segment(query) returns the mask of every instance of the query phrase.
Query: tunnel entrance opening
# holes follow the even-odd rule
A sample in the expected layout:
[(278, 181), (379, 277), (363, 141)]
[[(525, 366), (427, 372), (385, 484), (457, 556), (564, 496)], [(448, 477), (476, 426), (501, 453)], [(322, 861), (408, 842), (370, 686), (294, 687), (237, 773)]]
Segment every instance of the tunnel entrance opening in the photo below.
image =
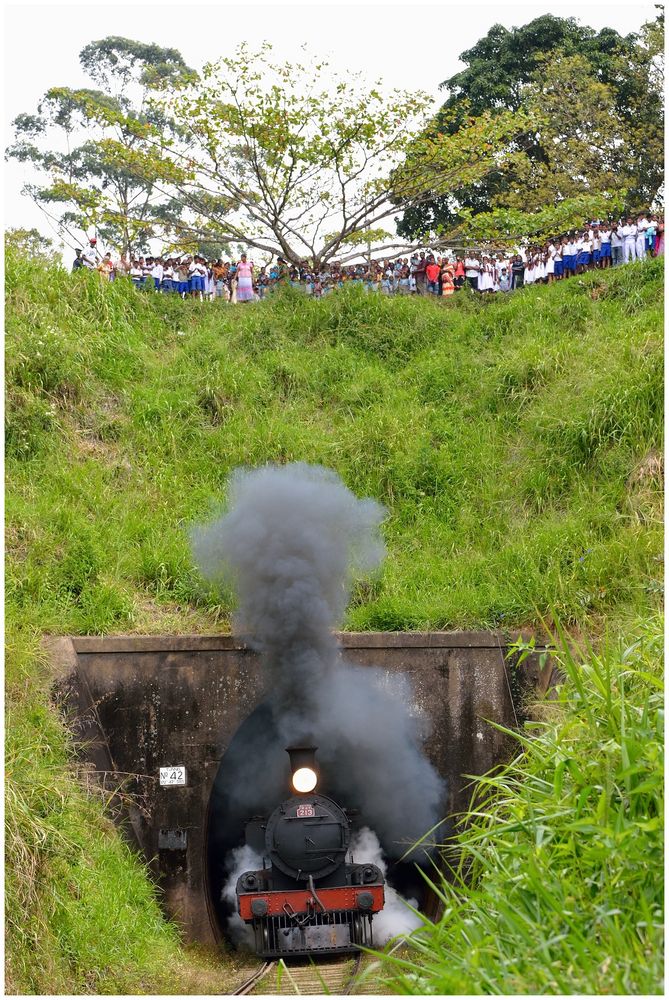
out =
[[(206, 848), (207, 886), (218, 933), (229, 939), (228, 921), (234, 911), (233, 903), (222, 898), (223, 889), (230, 876), (231, 853), (244, 844), (246, 823), (254, 816), (268, 814), (280, 803), (285, 780), (281, 750), (270, 704), (265, 701), (246, 718), (233, 737), (220, 762), (213, 784), (208, 808)], [(274, 781), (275, 792), (272, 797), (259, 787), (258, 775), (269, 770)], [(241, 796), (242, 788), (246, 794)]]
[[(221, 760), (213, 785), (207, 814), (206, 863), (209, 908), (215, 922), (217, 934), (235, 945), (238, 937), (229, 921), (236, 911), (235, 887), (238, 876), (250, 863), (239, 850), (245, 843), (245, 828), (248, 821), (261, 817), (266, 820), (274, 809), (293, 794), (290, 785), (290, 769), (283, 739), (277, 729), (271, 700), (266, 700), (247, 717), (237, 731)], [(435, 905), (434, 896), (414, 863), (400, 860), (407, 846), (396, 844), (393, 857), (383, 856), (388, 869), (386, 878), (395, 889), (419, 909), (430, 911)], [(353, 834), (368, 826), (363, 810), (347, 801), (346, 776), (325, 765), (321, 765), (317, 792), (333, 799), (348, 812)], [(358, 855), (352, 850), (353, 861), (361, 863), (372, 859)]]

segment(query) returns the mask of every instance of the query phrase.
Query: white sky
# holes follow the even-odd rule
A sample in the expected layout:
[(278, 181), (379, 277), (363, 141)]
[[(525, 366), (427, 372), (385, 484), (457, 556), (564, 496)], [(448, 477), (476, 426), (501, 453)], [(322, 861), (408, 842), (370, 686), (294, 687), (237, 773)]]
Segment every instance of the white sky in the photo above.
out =
[[(508, 28), (522, 25), (545, 13), (573, 18), (598, 30), (608, 25), (622, 34), (633, 32), (656, 15), (653, 2), (613, 5), (605, 2), (488, 4), (474, 0), (434, 4), (394, 4), (388, 0), (363, 4), (342, 3), (335, 5), (315, 0), (302, 4), (238, 2), (203, 5), (183, 1), (177, 4), (162, 2), (121, 5), (108, 2), (65, 5), (24, 3), (4, 6), (5, 68), (5, 146), (11, 141), (11, 121), (21, 112), (34, 112), (40, 98), (49, 87), (91, 85), (79, 67), (78, 52), (88, 43), (114, 34), (179, 49), (188, 65), (199, 70), (203, 63), (231, 53), (243, 39), (255, 46), (266, 39), (274, 45), (276, 58), (297, 59), (303, 43), (313, 55), (325, 57), (338, 72), (362, 70), (370, 79), (382, 78), (386, 86), (429, 91), (441, 103), (439, 84), (463, 67), (457, 56), (477, 42), (497, 22)], [(20, 191), (27, 177), (26, 166), (5, 163), (5, 227), (34, 227), (53, 237), (40, 212)]]

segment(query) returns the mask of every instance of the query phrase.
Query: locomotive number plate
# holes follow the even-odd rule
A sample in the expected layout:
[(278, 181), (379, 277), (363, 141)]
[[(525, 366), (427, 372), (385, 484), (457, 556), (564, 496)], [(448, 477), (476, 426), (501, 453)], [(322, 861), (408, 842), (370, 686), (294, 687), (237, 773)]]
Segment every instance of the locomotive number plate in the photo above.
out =
[(296, 813), (297, 818), (315, 817), (316, 813), (315, 807), (313, 805), (306, 803), (308, 804), (302, 804), (297, 806)]
[(184, 765), (175, 766), (161, 767), (159, 779), (161, 786), (186, 786), (186, 769)]

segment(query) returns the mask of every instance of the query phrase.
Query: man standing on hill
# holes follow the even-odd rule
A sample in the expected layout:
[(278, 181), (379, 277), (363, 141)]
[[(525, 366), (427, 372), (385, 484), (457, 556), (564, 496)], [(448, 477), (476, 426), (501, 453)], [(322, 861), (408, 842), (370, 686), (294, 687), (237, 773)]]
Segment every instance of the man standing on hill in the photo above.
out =
[(430, 254), (427, 259), (425, 270), (426, 281), (427, 283), (426, 289), (427, 293), (436, 295), (439, 294), (439, 286), (440, 266), (436, 263), (432, 254)]
[(623, 263), (633, 262), (636, 258), (636, 249), (637, 227), (634, 223), (632, 218), (628, 217), (624, 226), (622, 226), (623, 248)]
[(612, 267), (622, 263), (623, 247), (622, 225), (621, 221), (611, 223), (611, 241)]
[(83, 251), (82, 256), (83, 265), (91, 270), (96, 269), (101, 259), (100, 253), (97, 248), (97, 241), (95, 237), (91, 237), (89, 241), (89, 246)]
[(413, 273), (416, 285), (416, 291), (418, 295), (427, 295), (427, 279), (426, 270), (428, 262), (425, 257), (425, 253), (421, 252), (418, 260), (414, 266)]
[(641, 260), (645, 258), (646, 254), (646, 232), (650, 224), (647, 214), (644, 212), (639, 215), (637, 219), (637, 232), (635, 248), (636, 252), (636, 259)]
[(470, 254), (464, 261), (466, 279), (472, 290), (476, 291), (478, 290), (480, 263), (477, 258)]
[(512, 277), (512, 289), (517, 289), (523, 287), (524, 283), (525, 264), (520, 254), (515, 254), (511, 261)]

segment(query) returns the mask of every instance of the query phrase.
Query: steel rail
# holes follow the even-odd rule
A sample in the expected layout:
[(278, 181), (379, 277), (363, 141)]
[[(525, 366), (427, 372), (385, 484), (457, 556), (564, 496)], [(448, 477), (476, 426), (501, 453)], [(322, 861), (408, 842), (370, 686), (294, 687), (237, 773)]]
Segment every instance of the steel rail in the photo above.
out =
[(353, 967), (341, 991), (342, 995), (350, 995), (358, 977), (362, 963), (363, 956), (363, 952), (358, 952), (354, 957)]
[(276, 961), (265, 961), (230, 995), (248, 995), (253, 989), (272, 969), (276, 965)]

